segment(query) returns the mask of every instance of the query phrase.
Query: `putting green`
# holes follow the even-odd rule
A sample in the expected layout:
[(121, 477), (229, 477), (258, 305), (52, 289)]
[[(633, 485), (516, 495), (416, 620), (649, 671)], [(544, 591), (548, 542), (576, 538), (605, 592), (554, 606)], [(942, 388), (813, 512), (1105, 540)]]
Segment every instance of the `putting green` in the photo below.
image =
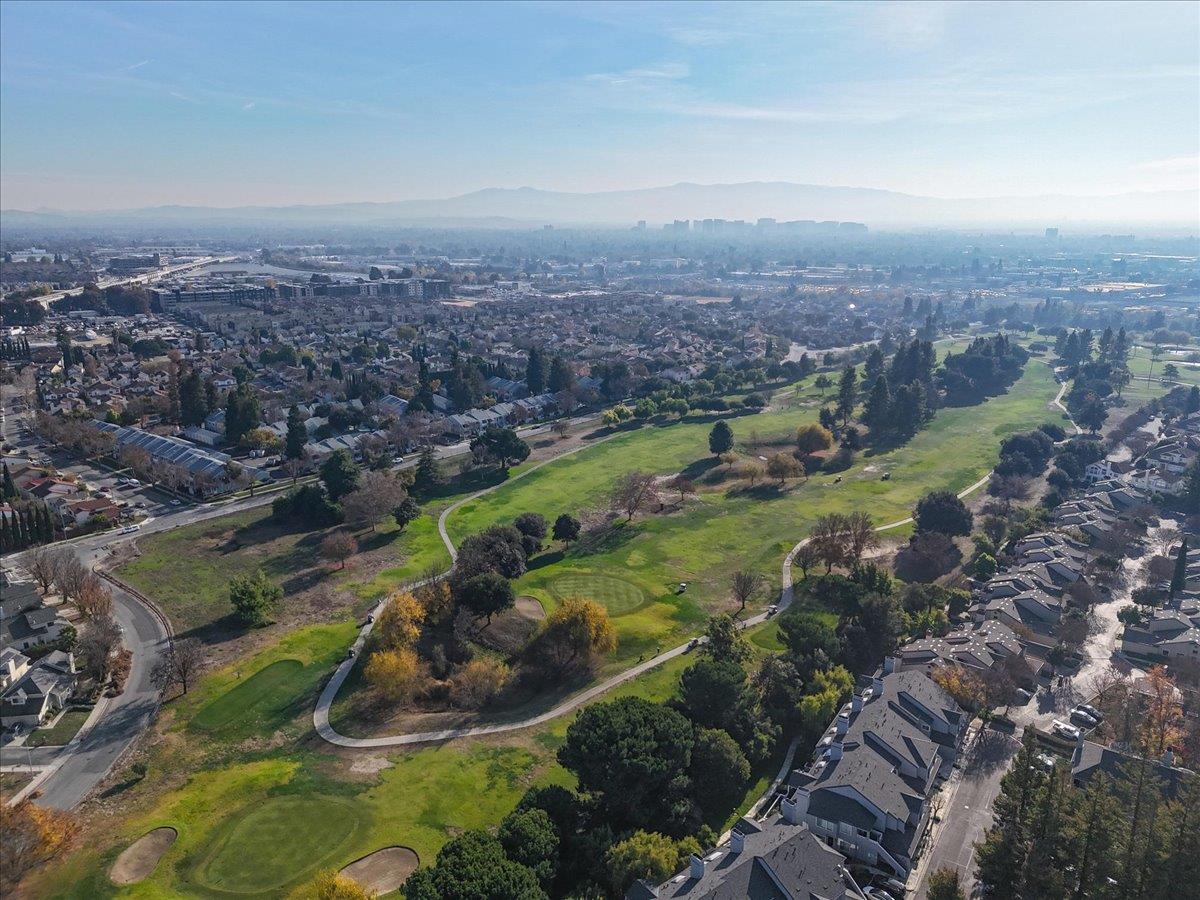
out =
[(337, 798), (311, 794), (272, 797), (254, 805), (247, 811), (219, 828), (207, 852), (197, 866), (193, 878), (201, 886), (212, 890), (244, 894), (275, 892), (310, 875), (324, 862), (344, 849), (361, 822), (360, 812), (350, 802)]
[(270, 664), (246, 678), (228, 691), (212, 700), (200, 709), (191, 721), (189, 727), (230, 739), (244, 737), (264, 726), (281, 724), (287, 711), (296, 700), (295, 684), (304, 666), (297, 659), (283, 659)]
[(630, 613), (645, 603), (647, 598), (643, 590), (635, 584), (612, 576), (583, 573), (566, 573), (554, 579), (549, 586), (558, 599), (577, 596), (593, 600), (605, 606), (612, 617)]

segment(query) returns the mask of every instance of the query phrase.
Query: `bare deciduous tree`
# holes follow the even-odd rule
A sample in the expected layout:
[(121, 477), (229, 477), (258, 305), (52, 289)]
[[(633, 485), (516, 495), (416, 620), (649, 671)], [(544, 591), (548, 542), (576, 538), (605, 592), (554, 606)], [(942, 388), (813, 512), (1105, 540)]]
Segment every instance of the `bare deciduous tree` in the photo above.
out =
[(860, 562), (865, 552), (879, 545), (879, 537), (874, 527), (872, 518), (866, 512), (856, 511), (846, 516), (847, 544), (848, 555), (853, 562)]
[(843, 563), (847, 560), (849, 547), (848, 540), (849, 528), (846, 515), (838, 513), (831, 513), (820, 517), (816, 520), (810, 533), (810, 543), (816, 550), (819, 559), (825, 564), (827, 573), (835, 566)]
[(612, 497), (613, 506), (625, 513), (627, 521), (631, 521), (636, 514), (657, 498), (655, 487), (655, 476), (650, 473), (634, 470), (620, 477), (615, 486)]
[(75, 598), (75, 605), (86, 619), (91, 620), (111, 616), (113, 608), (112, 594), (98, 576), (89, 572), (85, 577)]
[(357, 488), (343, 499), (343, 509), (348, 523), (364, 527), (369, 525), (373, 532), (378, 524), (401, 504), (407, 495), (403, 485), (389, 473), (376, 471), (362, 472)]
[(204, 659), (203, 649), (199, 641), (190, 638), (172, 641), (164, 654), (151, 670), (151, 678), (156, 687), (164, 692), (176, 683), (180, 686), (183, 694), (187, 694), (189, 686), (194, 680), (202, 667)]
[(121, 629), (112, 617), (101, 617), (92, 622), (84, 635), (78, 642), (75, 652), (80, 661), (82, 670), (99, 682), (103, 682), (107, 676), (112, 655), (121, 645)]
[(739, 604), (738, 614), (744, 611), (749, 602), (753, 600), (765, 585), (766, 579), (762, 574), (746, 570), (737, 570), (731, 577), (731, 587), (733, 595)]
[(89, 572), (73, 551), (62, 549), (55, 554), (54, 573), (54, 582), (63, 598), (67, 600), (72, 600), (78, 597)]
[(26, 554), (26, 568), (41, 588), (43, 594), (48, 593), (55, 581), (57, 562), (57, 552), (45, 547), (39, 547)]
[(345, 562), (357, 551), (357, 541), (346, 531), (338, 530), (327, 535), (320, 543), (318, 553), (322, 558), (339, 564), (339, 568), (344, 568)]

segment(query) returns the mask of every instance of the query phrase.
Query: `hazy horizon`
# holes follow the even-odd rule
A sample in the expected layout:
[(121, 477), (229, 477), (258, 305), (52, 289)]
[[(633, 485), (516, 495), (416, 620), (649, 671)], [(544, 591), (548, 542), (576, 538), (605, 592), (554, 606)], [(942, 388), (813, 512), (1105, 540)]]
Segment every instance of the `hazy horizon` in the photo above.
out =
[(0, 190), (5, 210), (119, 210), (172, 205), (225, 208), (435, 200), (492, 188), (578, 193), (769, 182), (871, 189), (950, 200), (1058, 195), (1096, 197), (1200, 188), (1200, 7), (1192, 3), (551, 4), (167, 4), (6, 2), (0, 5)]

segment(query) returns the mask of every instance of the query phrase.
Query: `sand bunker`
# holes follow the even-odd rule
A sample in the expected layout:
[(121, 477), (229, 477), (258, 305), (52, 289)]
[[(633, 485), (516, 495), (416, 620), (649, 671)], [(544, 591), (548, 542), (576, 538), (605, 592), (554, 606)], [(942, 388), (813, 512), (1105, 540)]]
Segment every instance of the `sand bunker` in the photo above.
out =
[(153, 872), (161, 858), (177, 839), (177, 830), (171, 827), (160, 827), (152, 830), (138, 839), (121, 853), (113, 863), (109, 875), (113, 883), (120, 885), (131, 885), (142, 881)]
[(535, 598), (528, 596), (519, 596), (516, 600), (515, 605), (516, 611), (524, 617), (534, 621), (542, 621), (545, 617), (545, 612), (543, 607)]
[(414, 851), (406, 847), (394, 846), (378, 850), (344, 867), (339, 873), (352, 879), (363, 887), (380, 894), (386, 894), (399, 888), (419, 865), (419, 859)]

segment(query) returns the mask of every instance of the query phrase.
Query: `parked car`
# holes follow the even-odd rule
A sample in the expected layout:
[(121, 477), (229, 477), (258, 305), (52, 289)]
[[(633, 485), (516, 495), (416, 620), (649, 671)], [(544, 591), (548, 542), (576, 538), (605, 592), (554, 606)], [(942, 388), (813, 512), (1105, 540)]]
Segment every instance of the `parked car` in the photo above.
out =
[(1031, 692), (1023, 688), (1017, 688), (1015, 691), (1016, 696), (1018, 697), (1022, 704), (1027, 703), (1032, 699), (1033, 695)]
[(1095, 728), (1099, 722), (1080, 708), (1071, 709), (1070, 716), (1071, 722), (1081, 727), (1089, 729)]
[(136, 524), (132, 524), (122, 528), (120, 534), (127, 534), (134, 533), (140, 531), (140, 525)]
[(1088, 704), (1080, 704), (1076, 707), (1085, 712), (1098, 722), (1103, 722), (1104, 716), (1095, 707)]
[(1074, 726), (1060, 720), (1054, 720), (1051, 729), (1053, 734), (1072, 740), (1077, 740), (1081, 735), (1080, 729)]

